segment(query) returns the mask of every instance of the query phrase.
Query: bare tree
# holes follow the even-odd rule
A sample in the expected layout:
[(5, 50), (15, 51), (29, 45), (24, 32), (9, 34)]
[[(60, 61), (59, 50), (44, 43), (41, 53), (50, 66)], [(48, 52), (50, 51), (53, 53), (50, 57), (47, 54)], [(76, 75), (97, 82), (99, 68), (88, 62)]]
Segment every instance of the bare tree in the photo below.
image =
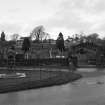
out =
[(18, 37), (19, 39), (19, 34), (13, 34), (11, 37), (13, 41), (17, 41)]
[(45, 34), (44, 30), (45, 30), (43, 26), (41, 25), (36, 27), (35, 27), (30, 34), (30, 37), (33, 38), (38, 41), (42, 40), (45, 36)]
[(96, 42), (99, 38), (99, 34), (95, 33), (93, 33), (91, 34), (86, 37), (88, 41), (92, 42)]

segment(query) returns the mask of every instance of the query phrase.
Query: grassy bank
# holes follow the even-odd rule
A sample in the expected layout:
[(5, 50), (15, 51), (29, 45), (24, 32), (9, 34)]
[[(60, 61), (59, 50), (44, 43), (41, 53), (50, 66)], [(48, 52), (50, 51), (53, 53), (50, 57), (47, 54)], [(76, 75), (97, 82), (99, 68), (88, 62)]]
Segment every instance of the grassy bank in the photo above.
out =
[(42, 72), (35, 70), (37, 71), (33, 70), (29, 71), (30, 70), (21, 70), (15, 71), (17, 70), (13, 71), (5, 70), (1, 70), (0, 73), (7, 73), (9, 74), (14, 72), (14, 73), (18, 72), (21, 73), (25, 73), (26, 75), (26, 77), (24, 78), (8, 78), (0, 79), (0, 93), (4, 93), (9, 92), (17, 91), (29, 89), (39, 88), (51, 86), (64, 84), (70, 82), (71, 82), (80, 78), (81, 78), (81, 75), (74, 73), (63, 72), (55, 71), (40, 71)]

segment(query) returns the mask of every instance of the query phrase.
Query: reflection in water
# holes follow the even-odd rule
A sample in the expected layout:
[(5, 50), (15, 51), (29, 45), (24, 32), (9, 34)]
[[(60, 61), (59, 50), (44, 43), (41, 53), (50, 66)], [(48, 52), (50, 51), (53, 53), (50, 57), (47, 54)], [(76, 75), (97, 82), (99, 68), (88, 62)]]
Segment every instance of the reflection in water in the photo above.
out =
[(101, 85), (105, 83), (105, 77), (103, 76), (99, 76), (101, 77), (93, 78), (84, 78), (76, 81), (72, 83), (72, 84), (76, 86), (78, 85), (82, 86), (80, 85)]
[(10, 93), (12, 94), (8, 94), (7, 97), (7, 102), (12, 104), (13, 105), (18, 105), (19, 97), (17, 93)]
[[(2, 97), (0, 105), (9, 105), (9, 104), (12, 105), (18, 105), (19, 99), (19, 97), (17, 93), (10, 93), (6, 94), (3, 94), (4, 97)], [(1, 104), (1, 103), (2, 103), (3, 104)]]
[(50, 87), (46, 88), (36, 89), (25, 91), (10, 93), (4, 94), (0, 94), (0, 105), (104, 105), (105, 103), (105, 83), (105, 77), (103, 76), (99, 77), (89, 78), (84, 78), (79, 80), (72, 83), (70, 83), (66, 85)]

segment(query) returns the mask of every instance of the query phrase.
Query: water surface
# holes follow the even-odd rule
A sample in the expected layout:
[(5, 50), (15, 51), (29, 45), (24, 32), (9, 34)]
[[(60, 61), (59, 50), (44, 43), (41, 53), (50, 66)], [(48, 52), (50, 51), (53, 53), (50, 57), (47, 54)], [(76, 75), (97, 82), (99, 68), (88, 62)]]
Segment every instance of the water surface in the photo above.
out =
[(4, 94), (0, 94), (0, 105), (105, 105), (105, 76), (103, 75), (99, 76), (93, 77), (85, 77), (72, 83), (69, 83), (65, 85), (60, 86), (46, 87), (48, 88), (35, 89), (24, 91), (9, 93)]

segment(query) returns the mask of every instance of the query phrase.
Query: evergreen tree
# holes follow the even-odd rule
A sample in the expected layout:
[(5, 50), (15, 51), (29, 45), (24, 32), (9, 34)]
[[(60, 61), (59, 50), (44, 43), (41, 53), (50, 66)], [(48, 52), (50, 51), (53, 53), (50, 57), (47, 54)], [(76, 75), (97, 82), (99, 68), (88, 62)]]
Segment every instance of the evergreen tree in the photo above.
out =
[(58, 37), (56, 41), (56, 46), (61, 52), (64, 51), (65, 47), (64, 45), (64, 41), (63, 34), (60, 32)]
[(31, 46), (31, 44), (29, 38), (26, 37), (23, 42), (22, 47), (23, 52), (24, 50), (24, 55), (28, 50), (29, 52), (29, 50)]
[(3, 31), (1, 34), (1, 41), (5, 41), (5, 33)]

